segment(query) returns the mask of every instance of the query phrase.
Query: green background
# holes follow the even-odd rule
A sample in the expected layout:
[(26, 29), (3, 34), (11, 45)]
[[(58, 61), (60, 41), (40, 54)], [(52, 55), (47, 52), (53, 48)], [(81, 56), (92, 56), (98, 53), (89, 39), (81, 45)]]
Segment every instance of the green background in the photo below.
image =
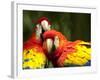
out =
[(47, 17), (51, 23), (52, 25), (51, 24), (52, 29), (55, 29), (59, 31), (66, 36), (67, 39), (72, 41), (79, 40), (89, 41), (90, 43), (91, 39), (91, 14), (87, 13), (76, 13), (60, 12), (53, 12), (49, 11), (51, 12), (43, 11), (35, 11), (23, 10), (23, 39), (24, 41), (29, 40), (27, 39), (31, 36), (33, 27), (35, 27), (37, 20), (42, 17)]

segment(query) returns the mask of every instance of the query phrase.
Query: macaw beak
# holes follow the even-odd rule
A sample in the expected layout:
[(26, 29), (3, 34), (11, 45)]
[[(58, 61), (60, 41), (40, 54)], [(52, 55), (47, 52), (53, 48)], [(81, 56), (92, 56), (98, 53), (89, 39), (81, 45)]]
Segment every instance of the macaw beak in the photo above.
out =
[(54, 41), (51, 39), (50, 38), (46, 39), (46, 49), (48, 53), (51, 53), (53, 49), (54, 50), (57, 49), (59, 46), (59, 41), (60, 43), (58, 36), (55, 36), (54, 39)]
[(41, 25), (45, 31), (50, 30), (50, 26), (52, 25), (49, 25), (48, 21), (44, 20), (42, 22), (41, 20)]
[(53, 44), (53, 40), (51, 39), (46, 39), (46, 45), (48, 54), (49, 53), (52, 51)]

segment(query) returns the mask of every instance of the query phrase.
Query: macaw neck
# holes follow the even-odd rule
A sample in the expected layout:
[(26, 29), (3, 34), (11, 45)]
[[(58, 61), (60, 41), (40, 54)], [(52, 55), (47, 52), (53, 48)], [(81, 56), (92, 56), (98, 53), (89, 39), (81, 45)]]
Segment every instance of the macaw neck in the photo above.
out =
[(42, 42), (41, 35), (40, 35), (33, 33), (29, 40), (27, 41), (31, 41), (29, 42), (33, 43), (33, 46), (35, 44), (42, 45)]

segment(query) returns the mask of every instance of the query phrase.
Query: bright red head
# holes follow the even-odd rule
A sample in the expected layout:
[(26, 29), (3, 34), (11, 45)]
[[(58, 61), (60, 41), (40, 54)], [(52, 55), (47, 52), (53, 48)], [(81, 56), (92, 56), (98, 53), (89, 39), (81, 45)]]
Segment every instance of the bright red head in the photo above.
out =
[(61, 48), (65, 45), (66, 45), (68, 41), (67, 40), (63, 34), (62, 33), (55, 30), (51, 30), (44, 32), (43, 36), (45, 42), (46, 40), (47, 50), (47, 51), (51, 52), (53, 46), (55, 46), (55, 49), (53, 49), (54, 51), (59, 48)]
[(50, 30), (51, 23), (50, 22), (48, 19), (49, 18), (43, 17), (41, 18), (37, 21), (38, 25), (39, 23), (45, 32), (46, 31)]
[(49, 39), (48, 38), (55, 40), (53, 39), (57, 36), (61, 42), (62, 41), (67, 42), (67, 40), (65, 36), (60, 32), (55, 30), (48, 30), (50, 31), (46, 31), (43, 35), (44, 40), (45, 39)]
[(50, 26), (51, 24), (48, 19), (49, 18), (43, 17), (39, 19), (38, 22), (38, 23), (42, 24), (40, 23), (45, 20), (46, 21), (47, 21)]

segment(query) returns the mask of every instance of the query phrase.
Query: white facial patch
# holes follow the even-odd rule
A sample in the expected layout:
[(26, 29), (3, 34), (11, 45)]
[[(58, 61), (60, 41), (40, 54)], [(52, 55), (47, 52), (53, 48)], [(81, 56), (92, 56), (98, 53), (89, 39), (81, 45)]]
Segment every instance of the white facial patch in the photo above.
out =
[(57, 49), (59, 46), (59, 37), (57, 36), (55, 36), (54, 40), (54, 44)]
[(40, 33), (41, 35), (42, 31), (42, 26), (38, 24), (36, 25), (37, 29), (36, 27), (36, 32)]
[(41, 25), (37, 24), (36, 27), (36, 38), (39, 39), (40, 39), (40, 35), (42, 34), (42, 29)]

